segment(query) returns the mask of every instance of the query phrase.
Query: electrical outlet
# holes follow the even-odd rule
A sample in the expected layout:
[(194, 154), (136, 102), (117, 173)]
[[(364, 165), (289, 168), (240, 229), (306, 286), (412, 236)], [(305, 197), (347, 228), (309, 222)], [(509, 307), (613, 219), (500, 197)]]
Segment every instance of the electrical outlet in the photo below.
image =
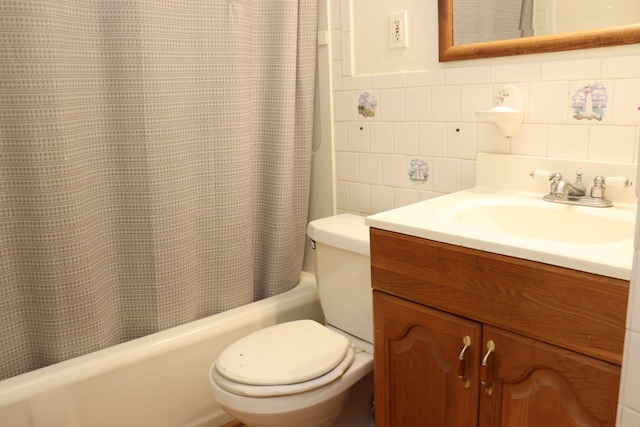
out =
[(407, 10), (392, 13), (389, 15), (390, 47), (393, 48), (404, 48), (408, 47), (408, 43)]

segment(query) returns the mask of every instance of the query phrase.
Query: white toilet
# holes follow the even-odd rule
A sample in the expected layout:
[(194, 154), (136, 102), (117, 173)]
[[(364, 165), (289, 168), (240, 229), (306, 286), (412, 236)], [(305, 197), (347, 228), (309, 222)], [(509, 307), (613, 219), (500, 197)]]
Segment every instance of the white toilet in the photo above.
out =
[(209, 380), (213, 398), (231, 415), (249, 427), (321, 427), (333, 424), (343, 409), (352, 386), (373, 370), (373, 324), (370, 280), (369, 233), (362, 217), (350, 214), (343, 214), (314, 221), (309, 224), (307, 232), (315, 248), (315, 270), (320, 302), (328, 324), (324, 326), (312, 320), (303, 320), (283, 323), (257, 331), (233, 343), (223, 351), (210, 369)]

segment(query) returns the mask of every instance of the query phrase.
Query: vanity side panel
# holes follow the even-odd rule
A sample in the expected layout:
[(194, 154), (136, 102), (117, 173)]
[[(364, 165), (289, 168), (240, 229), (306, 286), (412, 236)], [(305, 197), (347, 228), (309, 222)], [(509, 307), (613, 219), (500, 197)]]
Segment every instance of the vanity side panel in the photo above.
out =
[(392, 232), (371, 228), (371, 248), (372, 282), (374, 288), (438, 309), (520, 334), (619, 365), (622, 361), (629, 282), (621, 280), (525, 260), (423, 239)]

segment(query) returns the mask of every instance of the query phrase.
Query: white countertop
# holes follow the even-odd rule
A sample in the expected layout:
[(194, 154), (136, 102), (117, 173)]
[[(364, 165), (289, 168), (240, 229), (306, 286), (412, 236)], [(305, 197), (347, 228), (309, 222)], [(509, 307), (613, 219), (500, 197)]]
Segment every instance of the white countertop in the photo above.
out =
[[(592, 166), (605, 176), (624, 175), (635, 180), (635, 165), (615, 164), (608, 168), (601, 163), (572, 161), (566, 166), (566, 160), (517, 156), (483, 154), (478, 157), (476, 187), (369, 216), (364, 220), (367, 226), (456, 245), (626, 280), (630, 280), (634, 248), (636, 206), (634, 188), (613, 190), (606, 196), (614, 201), (613, 208), (595, 208), (545, 202), (541, 197), (548, 192), (548, 182), (532, 181), (528, 176), (529, 169), (550, 169), (554, 172), (561, 171), (568, 180), (576, 167), (582, 172)], [(507, 189), (498, 189), (496, 184), (503, 180), (508, 181)], [(518, 175), (511, 180), (504, 176), (510, 171)], [(589, 177), (584, 181), (588, 189), (593, 178)], [(494, 208), (500, 215), (492, 215)], [(524, 213), (512, 216), (512, 212)]]

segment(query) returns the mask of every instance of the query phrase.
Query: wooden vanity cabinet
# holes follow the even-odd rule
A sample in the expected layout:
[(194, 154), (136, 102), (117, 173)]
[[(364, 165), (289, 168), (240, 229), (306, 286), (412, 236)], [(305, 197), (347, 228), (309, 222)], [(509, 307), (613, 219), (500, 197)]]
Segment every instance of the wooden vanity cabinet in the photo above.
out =
[[(371, 228), (371, 253), (374, 317), (376, 427), (430, 426), (493, 427), (615, 426), (615, 420), (625, 328), (626, 308), (629, 282), (437, 242)], [(487, 344), (491, 341), (496, 348), (487, 357)], [(466, 336), (471, 345), (463, 351)]]

